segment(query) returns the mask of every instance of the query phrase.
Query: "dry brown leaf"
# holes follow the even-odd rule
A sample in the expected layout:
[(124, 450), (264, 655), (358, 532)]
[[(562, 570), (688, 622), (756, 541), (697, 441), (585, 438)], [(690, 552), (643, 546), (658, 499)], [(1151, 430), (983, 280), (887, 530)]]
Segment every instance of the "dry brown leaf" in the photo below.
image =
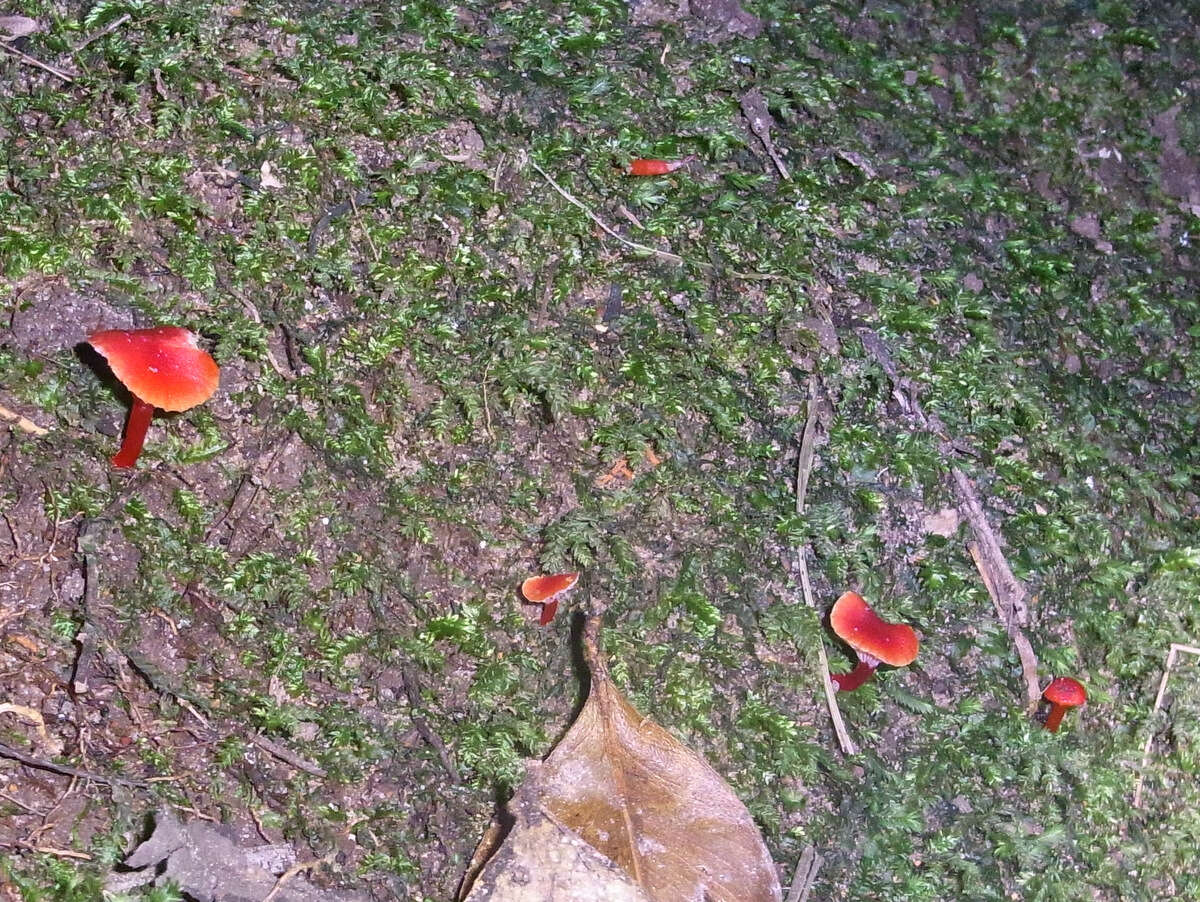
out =
[[(724, 780), (701, 757), (678, 742), (671, 734), (636, 711), (614, 686), (597, 648), (598, 618), (589, 618), (584, 637), (584, 652), (593, 676), (589, 698), (569, 732), (520, 789), (514, 811), (518, 826), (483, 869), (467, 902), (522, 902), (531, 896), (491, 895), (502, 861), (514, 866), (513, 855), (506, 851), (517, 832), (532, 805), (555, 825), (573, 833), (620, 868), (651, 902), (778, 902), (782, 895), (773, 862), (749, 813)], [(541, 864), (518, 862), (530, 872)], [(558, 876), (569, 883), (576, 875), (564, 872)]]
[(466, 902), (650, 902), (649, 897), (630, 880), (618, 866), (546, 813), (539, 801), (540, 792), (536, 775), (531, 774), (508, 807), (516, 822), (472, 890)]

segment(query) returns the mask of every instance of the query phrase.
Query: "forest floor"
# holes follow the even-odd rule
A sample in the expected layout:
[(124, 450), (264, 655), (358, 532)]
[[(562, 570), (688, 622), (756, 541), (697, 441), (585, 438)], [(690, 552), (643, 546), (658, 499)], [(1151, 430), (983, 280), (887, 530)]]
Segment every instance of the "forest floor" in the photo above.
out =
[[(822, 856), (811, 899), (1035, 900), (1200, 898), (1200, 657), (1180, 650), (1160, 698), (1169, 648), (1200, 642), (1200, 19), (1190, 2), (793, 3), (690, 0), (346, 4), (10, 1), (0, 12), (0, 624), (0, 900), (91, 900), (166, 811), (245, 847), (273, 843), (334, 898), (451, 900), (490, 817), (569, 725), (583, 693), (577, 614), (602, 607), (612, 675), (636, 706), (709, 760), (750, 809), (787, 886), (806, 847)], [(191, 327), (222, 366), (221, 390), (203, 407), (157, 418), (134, 471), (111, 468), (130, 398), (83, 342), (91, 330), (164, 323)], [(823, 616), (846, 588), (921, 634), (919, 659), (837, 699), (853, 752), (835, 737), (817, 649), (840, 671), (852, 663)], [(1053, 735), (1029, 713), (1030, 685), (1064, 674), (1083, 681), (1090, 699)], [(580, 569), (582, 581), (548, 627), (516, 591), (527, 575)], [(667, 176), (631, 177), (633, 158), (694, 159)], [(128, 881), (109, 898), (178, 898)], [(987, 589), (1006, 561), (1018, 582)], [(815, 607), (801, 593), (801, 559), (811, 575)], [(797, 473), (808, 476), (804, 510), (796, 510)]]

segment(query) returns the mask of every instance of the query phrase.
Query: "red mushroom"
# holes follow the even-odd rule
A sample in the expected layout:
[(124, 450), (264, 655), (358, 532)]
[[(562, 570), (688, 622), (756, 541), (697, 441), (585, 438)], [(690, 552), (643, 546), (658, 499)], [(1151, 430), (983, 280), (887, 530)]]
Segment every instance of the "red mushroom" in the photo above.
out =
[(868, 681), (881, 662), (894, 666), (906, 666), (916, 658), (919, 646), (918, 638), (914, 630), (906, 624), (892, 624), (881, 619), (856, 592), (847, 591), (835, 603), (830, 614), (830, 624), (835, 634), (854, 649), (860, 661), (855, 669), (845, 674), (831, 674), (830, 678), (840, 691), (853, 691)]
[(1051, 707), (1044, 722), (1044, 727), (1051, 732), (1057, 732), (1064, 714), (1069, 708), (1084, 705), (1087, 697), (1085, 688), (1079, 681), (1068, 677), (1060, 677), (1053, 680), (1047, 687), (1043, 694), (1043, 698), (1050, 703)]
[(654, 176), (667, 174), (681, 168), (696, 159), (695, 154), (679, 160), (671, 161), (656, 159), (635, 159), (631, 161), (629, 174), (635, 176)]
[(134, 398), (121, 447), (112, 460), (114, 467), (131, 468), (139, 456), (155, 408), (176, 412), (185, 411), (207, 400), (216, 390), (219, 379), (219, 368), (211, 356), (198, 347), (196, 335), (181, 327), (162, 326), (137, 330), (107, 330), (92, 333), (87, 340), (106, 360), (112, 372), (129, 390)]
[(573, 588), (579, 577), (579, 572), (543, 575), (528, 578), (522, 583), (521, 592), (527, 601), (543, 604), (539, 625), (546, 625), (551, 622), (556, 612), (560, 597)]

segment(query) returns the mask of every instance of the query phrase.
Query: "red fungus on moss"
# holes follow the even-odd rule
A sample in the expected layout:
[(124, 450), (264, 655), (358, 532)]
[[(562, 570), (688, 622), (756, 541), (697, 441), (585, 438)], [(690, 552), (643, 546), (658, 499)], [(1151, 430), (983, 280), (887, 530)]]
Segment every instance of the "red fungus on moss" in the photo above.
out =
[(210, 355), (199, 347), (196, 336), (183, 327), (161, 326), (153, 328), (134, 330), (107, 330), (91, 333), (87, 342), (105, 358), (112, 372), (129, 390), (134, 398), (121, 447), (112, 460), (114, 467), (131, 468), (139, 457), (155, 407), (172, 412), (185, 411), (207, 400), (217, 389), (220, 369)]
[(1068, 677), (1060, 677), (1053, 680), (1047, 687), (1043, 694), (1043, 698), (1050, 703), (1051, 707), (1044, 722), (1044, 727), (1051, 732), (1057, 732), (1063, 716), (1068, 709), (1083, 705), (1087, 697), (1085, 688), (1079, 681)]
[(630, 165), (629, 174), (635, 176), (654, 176), (668, 174), (686, 165), (697, 158), (693, 155), (677, 161), (671, 161), (655, 159), (633, 159)]
[(919, 646), (919, 640), (914, 630), (906, 624), (893, 624), (881, 619), (856, 592), (848, 591), (836, 601), (830, 614), (830, 625), (835, 634), (854, 649), (859, 659), (855, 669), (845, 674), (831, 674), (830, 678), (840, 691), (853, 691), (868, 681), (881, 662), (894, 666), (906, 666), (916, 658)]
[(556, 613), (560, 597), (574, 587), (579, 577), (579, 572), (533, 576), (522, 583), (521, 592), (526, 601), (543, 604), (540, 620), (540, 625), (546, 625), (551, 622)]

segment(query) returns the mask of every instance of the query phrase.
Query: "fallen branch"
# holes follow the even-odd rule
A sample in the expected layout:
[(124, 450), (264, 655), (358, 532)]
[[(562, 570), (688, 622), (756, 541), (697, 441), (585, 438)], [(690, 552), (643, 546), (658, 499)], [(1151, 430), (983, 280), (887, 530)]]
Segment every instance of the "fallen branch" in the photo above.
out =
[(87, 37), (72, 49), (72, 54), (78, 53), (97, 40), (113, 32), (127, 22), (131, 20), (131, 15), (127, 13), (122, 15), (110, 23), (100, 30)]
[(270, 892), (263, 898), (262, 902), (273, 902), (279, 895), (287, 883), (303, 872), (310, 871), (314, 868), (326, 864), (332, 860), (334, 852), (320, 858), (295, 864), (279, 876)]
[(462, 779), (449, 750), (441, 738), (418, 712), (420, 708), (420, 699), (414, 675), (410, 670), (404, 669), (402, 673), (406, 697), (409, 703), (411, 720), (421, 737), (436, 753), (444, 769), (455, 784), (462, 785)]
[(1136, 785), (1132, 806), (1140, 809), (1146, 773), (1150, 760), (1154, 735), (1153, 722), (1155, 717), (1161, 708), (1164, 700), (1169, 677), (1177, 656), (1180, 652), (1200, 657), (1200, 648), (1181, 644), (1173, 643), (1170, 647), (1152, 711), (1150, 717), (1151, 726), (1144, 747), (1139, 776)]

